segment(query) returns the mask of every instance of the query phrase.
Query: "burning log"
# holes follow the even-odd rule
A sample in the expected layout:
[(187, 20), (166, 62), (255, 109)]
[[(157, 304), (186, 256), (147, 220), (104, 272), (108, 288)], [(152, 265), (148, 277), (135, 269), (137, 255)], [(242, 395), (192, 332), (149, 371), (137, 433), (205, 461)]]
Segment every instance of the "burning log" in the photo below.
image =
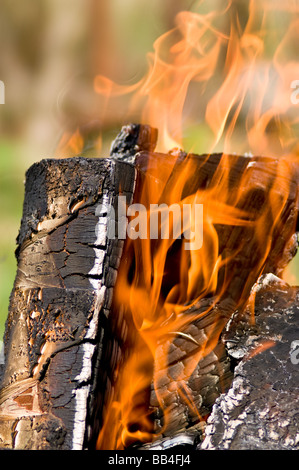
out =
[(235, 312), (222, 337), (222, 342), (226, 347), (228, 358), (235, 364), (232, 371), (233, 379), (227, 390), (217, 398), (207, 421), (206, 427), (200, 430), (192, 428), (173, 433), (172, 437), (163, 437), (152, 444), (142, 447), (154, 450), (166, 450), (180, 445), (192, 450), (298, 450), (298, 366), (299, 362), (298, 337), (299, 292), (298, 287), (292, 287), (272, 274), (262, 276), (254, 287), (256, 293), (255, 308), (255, 321), (252, 323), (252, 312), (248, 309)]
[[(151, 356), (145, 345), (140, 345), (140, 357), (148, 355), (153, 362), (153, 370), (145, 360), (143, 369), (150, 369), (149, 376), (154, 378), (144, 386), (150, 388), (150, 395), (143, 396), (137, 387), (130, 412), (124, 413), (128, 420), (127, 430), (121, 430), (125, 446), (144, 440), (168, 438), (180, 435), (174, 442), (190, 441), (190, 436), (197, 438), (203, 428), (203, 421), (209, 413), (217, 396), (227, 388), (233, 376), (231, 361), (221, 342), (221, 334), (230, 318), (237, 309), (242, 311), (250, 298), (253, 286), (261, 274), (271, 272), (279, 276), (296, 251), (296, 241), (294, 237), (298, 208), (298, 168), (291, 162), (281, 163), (276, 159), (261, 157), (244, 157), (232, 155), (194, 155), (175, 150), (167, 154), (142, 152), (136, 155), (136, 163), (139, 173), (134, 201), (148, 202), (140, 197), (150, 178), (155, 183), (163, 172), (161, 162), (167, 175), (167, 183), (163, 182), (159, 203), (165, 202), (170, 206), (169, 188), (175, 188), (189, 160), (191, 170), (178, 197), (185, 201), (190, 195), (202, 190), (203, 200), (207, 205), (216, 198), (227, 215), (222, 218), (211, 209), (218, 244), (217, 253), (221, 258), (215, 287), (205, 287), (204, 273), (199, 270), (194, 283), (191, 299), (172, 296), (173, 312), (164, 318), (162, 309), (158, 310), (161, 320), (143, 315), (149, 322), (153, 320), (154, 326), (144, 341), (150, 346), (152, 341), (156, 341)], [(173, 287), (187, 282), (184, 276), (192, 264), (192, 259), (184, 260), (182, 256), (182, 241), (170, 246), (162, 268), (164, 273), (160, 288), (161, 304), (173, 291)], [(142, 247), (128, 241), (123, 259), (127, 261), (121, 266), (113, 307), (116, 311), (125, 304), (125, 291), (130, 289), (134, 281), (127, 282), (136, 268), (135, 260), (142, 256)], [(147, 299), (147, 292), (154, 288), (154, 282), (137, 278), (134, 293), (126, 306), (132, 314), (138, 310), (138, 301), (134, 303), (133, 297), (143, 291), (143, 299)], [(102, 448), (112, 448), (104, 426), (98, 444)], [(151, 411), (151, 421), (146, 414), (140, 419), (139, 411), (145, 400), (148, 404), (146, 410)], [(160, 245), (151, 240), (150, 257), (154, 261)], [(183, 313), (176, 316), (174, 312), (181, 301)], [(120, 445), (119, 436), (113, 435), (112, 440), (116, 446)], [(227, 209), (231, 207), (240, 211), (236, 216)], [(107, 425), (116, 418), (113, 413), (107, 420)], [(204, 256), (195, 260), (198, 264), (205, 261)], [(122, 398), (116, 397), (114, 403), (121, 404)], [(124, 409), (131, 403), (124, 401)], [(150, 264), (142, 269), (153, 269)], [(186, 269), (182, 276), (181, 265)], [(127, 370), (126, 377), (131, 374)], [(122, 394), (124, 387), (118, 392)]]
[[(294, 235), (298, 208), (298, 170), (292, 162), (281, 163), (272, 158), (225, 155), (188, 155), (178, 150), (165, 154), (154, 152), (158, 132), (148, 126), (130, 125), (123, 129), (112, 145), (110, 159), (85, 159), (45, 160), (32, 166), (27, 174), (24, 207), (17, 249), (18, 270), (11, 298), (5, 336), (5, 368), (0, 395), (1, 447), (45, 449), (107, 448), (131, 445), (180, 434), (196, 437), (203, 430), (202, 421), (210, 412), (217, 397), (229, 387), (232, 379), (231, 360), (221, 341), (221, 334), (235, 311), (243, 311), (254, 285), (261, 274), (269, 272), (279, 275), (295, 253)], [(201, 263), (191, 252), (181, 253), (186, 240), (181, 237), (167, 245), (162, 264), (162, 279), (155, 305), (148, 304), (147, 293), (154, 289), (154, 272), (148, 285), (146, 276), (151, 267), (143, 264), (141, 241), (127, 238), (126, 242), (117, 230), (114, 239), (108, 231), (118, 223), (118, 195), (124, 195), (126, 204), (142, 202), (149, 209), (142, 193), (153, 183), (159, 195), (158, 202), (170, 205), (169, 188), (174, 188), (179, 201), (187, 201), (195, 193), (207, 208), (207, 231), (204, 236), (210, 247), (202, 261), (214, 260), (217, 266), (203, 266), (189, 287), (187, 278), (190, 266)], [(137, 345), (144, 354), (138, 365), (139, 374), (147, 373), (141, 389), (132, 391), (133, 412), (127, 429), (117, 428), (127, 370)], [(140, 319), (135, 316), (140, 307), (152, 315), (144, 318), (151, 326), (140, 336)], [(153, 264), (159, 248), (159, 240), (153, 239), (148, 244)], [(107, 427), (116, 422), (116, 429), (107, 440)], [(187, 297), (177, 291), (179, 283), (186, 287)], [(169, 301), (174, 311), (159, 309)], [(178, 182), (188, 168), (188, 174), (182, 184)], [(154, 341), (148, 335), (159, 332)], [(136, 266), (141, 266), (141, 273), (136, 271)]]
[[(167, 363), (165, 368), (156, 371), (156, 383), (152, 385), (150, 404), (153, 408), (156, 422), (156, 432), (160, 432), (164, 437), (171, 437), (185, 430), (188, 436), (196, 436), (202, 434), (204, 418), (208, 416), (217, 397), (230, 386), (232, 379), (231, 363), (224, 345), (219, 342), (213, 347), (208, 346), (209, 339), (215, 335), (215, 324), (218, 327), (232, 315), (234, 304), (229, 305), (224, 302), (218, 306), (213, 307), (213, 300), (205, 299), (186, 312), (186, 315), (194, 316), (199, 318), (191, 321), (175, 338), (169, 339), (159, 345), (156, 352), (155, 363), (159, 364), (159, 357), (167, 357)], [(206, 348), (212, 351), (205, 354), (202, 359), (197, 358), (203, 344), (206, 344)], [(161, 403), (158, 398), (162, 396)], [(162, 412), (167, 409), (167, 413)]]
[(87, 159), (79, 158), (62, 160), (45, 160), (32, 166), (27, 173), (23, 216), (19, 233), (17, 254), (18, 268), (10, 303), (5, 335), (5, 367), (0, 397), (1, 409), (1, 446), (18, 449), (70, 449), (82, 448), (85, 435), (88, 409), (92, 404), (97, 364), (106, 332), (106, 326), (113, 288), (124, 242), (117, 239), (108, 240), (107, 233), (108, 229), (107, 206), (116, 204), (120, 186), (129, 204), (134, 189), (135, 171), (131, 165), (107, 159)]

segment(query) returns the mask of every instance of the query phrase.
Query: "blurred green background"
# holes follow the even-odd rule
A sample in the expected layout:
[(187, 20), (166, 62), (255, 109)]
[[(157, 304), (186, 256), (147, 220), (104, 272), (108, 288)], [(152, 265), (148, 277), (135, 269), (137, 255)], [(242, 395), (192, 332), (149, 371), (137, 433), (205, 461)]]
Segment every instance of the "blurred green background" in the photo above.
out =
[[(0, 42), (1, 46), (0, 77), (5, 86), (5, 104), (0, 105), (0, 319), (0, 338), (2, 338), (8, 309), (9, 296), (12, 289), (16, 270), (14, 251), (22, 213), (25, 173), (31, 164), (42, 159), (54, 156), (58, 144), (64, 132), (72, 132), (78, 126), (97, 119), (102, 103), (93, 92), (93, 79), (96, 74), (104, 74), (115, 80), (134, 81), (142, 76), (147, 66), (146, 53), (151, 50), (154, 40), (174, 25), (174, 18), (178, 11), (189, 8), (193, 1), (152, 0), (64, 0), (2, 0), (0, 8)], [(108, 116), (104, 125), (106, 148), (119, 129), (123, 116)], [(104, 144), (103, 155), (106, 151)]]
[[(63, 132), (71, 132), (80, 126), (98, 119), (103, 102), (93, 92), (93, 80), (96, 74), (102, 74), (122, 83), (133, 83), (142, 77), (147, 67), (146, 53), (153, 50), (153, 42), (163, 33), (174, 27), (176, 14), (180, 11), (195, 8), (198, 2), (182, 0), (59, 0), (1, 0), (0, 29), (1, 56), (0, 61), (0, 79), (5, 83), (5, 104), (0, 105), (0, 301), (0, 339), (3, 335), (10, 293), (12, 289), (16, 270), (14, 253), (22, 212), (25, 172), (33, 162), (54, 156)], [(107, 148), (125, 119), (125, 110), (110, 111), (101, 124), (104, 134), (103, 156), (107, 155)], [(209, 130), (203, 125), (190, 127), (185, 137), (186, 150), (197, 139), (201, 144), (194, 150), (204, 152)], [(292, 264), (290, 273), (294, 280), (299, 278), (298, 256)], [(213, 8), (223, 8), (223, 1), (213, 1)], [(282, 25), (285, 18), (281, 15)]]

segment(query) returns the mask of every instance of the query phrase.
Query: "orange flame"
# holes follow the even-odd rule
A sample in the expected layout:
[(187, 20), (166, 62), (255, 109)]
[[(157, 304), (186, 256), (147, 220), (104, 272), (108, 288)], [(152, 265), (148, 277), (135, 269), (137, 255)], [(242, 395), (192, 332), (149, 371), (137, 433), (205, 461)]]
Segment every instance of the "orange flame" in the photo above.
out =
[[(159, 371), (167, 370), (167, 353), (157, 358), (158, 345), (171, 336), (184, 335), (184, 326), (205, 316), (208, 311), (186, 316), (186, 312), (203, 298), (215, 296), (214, 305), (229, 296), (237, 286), (239, 294), (233, 298), (236, 308), (243, 305), (249, 298), (251, 288), (265, 267), (272, 245), (274, 234), (282, 228), (290, 190), (289, 183), (299, 156), (299, 148), (296, 133), (299, 117), (291, 100), (291, 84), (299, 75), (299, 64), (292, 56), (291, 44), (298, 40), (299, 18), (287, 12), (289, 23), (282, 37), (276, 37), (273, 27), (273, 14), (267, 2), (252, 0), (245, 11), (243, 2), (228, 1), (224, 9), (201, 13), (184, 11), (177, 16), (177, 26), (156, 40), (153, 53), (148, 54), (148, 74), (137, 83), (129, 86), (119, 85), (102, 76), (96, 76), (94, 83), (96, 92), (103, 95), (108, 103), (111, 98), (129, 96), (128, 119), (132, 118), (159, 129), (159, 150), (164, 152), (173, 147), (183, 148), (189, 124), (198, 123), (205, 144), (210, 153), (220, 148), (223, 154), (209, 184), (204, 188), (191, 191), (194, 175), (201, 171), (191, 153), (180, 164), (179, 151), (170, 153), (168, 157), (155, 154), (148, 157), (157, 159), (156, 165), (151, 166), (143, 178), (138, 201), (149, 210), (151, 204), (178, 204), (181, 210), (185, 203), (194, 208), (196, 204), (203, 204), (203, 245), (201, 249), (188, 251), (184, 249), (186, 240), (182, 239), (178, 248), (174, 238), (151, 240), (149, 235), (146, 239), (128, 240), (114, 295), (114, 309), (124, 307), (128, 316), (133, 319), (137, 339), (134, 349), (118, 376), (115, 391), (106, 412), (97, 447), (103, 449), (121, 449), (135, 442), (147, 442), (157, 437), (146, 402), (146, 391), (154, 384), (158, 400), (164, 412), (164, 429), (171, 418), (171, 410), (163, 407), (163, 396), (159, 395), (159, 381), (163, 380)], [(190, 408), (195, 408), (186, 383), (186, 377), (190, 377), (199, 361), (214, 349), (227, 319), (220, 315), (211, 326), (207, 338), (190, 357), (185, 369), (174, 378), (171, 387), (172, 392), (184, 397)], [(238, 158), (231, 155), (233, 151), (242, 154), (249, 151), (257, 155), (266, 154), (279, 160), (250, 160), (231, 190), (230, 174)], [(237, 262), (248, 245), (251, 251), (245, 256), (256, 259), (254, 265), (245, 278), (236, 277)], [(224, 249), (217, 230), (218, 226), (234, 228)], [(261, 203), (261, 208), (243, 202), (260, 193), (267, 194), (267, 204)], [(191, 216), (189, 222), (193, 232), (200, 229)], [(200, 142), (192, 142), (193, 148), (201, 148)], [(295, 227), (289, 227), (286, 236), (290, 236)], [(199, 7), (207, 9), (206, 2), (200, 2)], [(201, 161), (202, 168), (209, 158)], [(199, 410), (194, 410), (200, 420)]]
[[(186, 315), (187, 311), (202, 299), (215, 295), (214, 306), (233, 290), (233, 282), (240, 281), (235, 275), (235, 261), (251, 239), (255, 241), (258, 257), (249, 272), (245, 270), (248, 276), (238, 287), (238, 296), (232, 295), (235, 309), (240, 306), (249, 298), (251, 287), (262, 272), (271, 249), (273, 231), (280, 226), (288, 197), (288, 189), (281, 193), (282, 186), (288, 179), (288, 162), (282, 159), (277, 165), (275, 177), (265, 175), (264, 185), (273, 184), (268, 200), (262, 211), (249, 212), (238, 208), (240, 201), (248, 198), (256, 185), (259, 169), (250, 166), (243, 176), (238, 188), (243, 188), (239, 195), (237, 190), (232, 199), (227, 174), (234, 158), (223, 155), (213, 178), (210, 189), (198, 190), (190, 196), (182, 197), (197, 169), (190, 155), (183, 164), (177, 180), (161, 181), (163, 163), (147, 174), (142, 183), (141, 202), (147, 207), (154, 202), (170, 204), (176, 202), (180, 204), (202, 202), (204, 207), (203, 228), (204, 243), (201, 249), (188, 251), (183, 249), (184, 239), (177, 258), (169, 265), (168, 260), (175, 243), (174, 239), (151, 240), (149, 236), (145, 239), (127, 240), (125, 258), (120, 269), (114, 295), (114, 306), (116, 310), (124, 306), (128, 315), (133, 318), (137, 334), (136, 346), (118, 383), (120, 400), (112, 401), (111, 408), (114, 413), (114, 420), (108, 415), (98, 441), (99, 448), (122, 448), (136, 441), (147, 442), (155, 438), (155, 431), (151, 429), (149, 413), (143, 396), (143, 410), (137, 398), (153, 383), (164, 415), (164, 429), (171, 418), (170, 409), (163, 408), (164, 398), (159, 395), (159, 383), (164, 379), (160, 372), (167, 370), (167, 353), (157, 357), (158, 346), (165, 341), (165, 337), (180, 335), (184, 336), (184, 327), (207, 314), (208, 310), (198, 314)], [(194, 406), (186, 385), (186, 378), (191, 376), (197, 364), (215, 348), (227, 319), (220, 314), (215, 320), (204, 343), (198, 344), (198, 348), (189, 358), (183, 372), (174, 378), (171, 388), (172, 392), (184, 396), (190, 407)], [(227, 253), (220, 252), (218, 234), (216, 228), (218, 224), (249, 229)], [(120, 424), (113, 428), (114, 435), (108, 433), (106, 426), (110, 427), (112, 421)], [(165, 279), (169, 275), (168, 270), (177, 272), (172, 273), (170, 287)], [(224, 271), (225, 277), (220, 285), (219, 280)], [(133, 422), (135, 431), (130, 430)]]
[[(148, 73), (138, 82), (129, 86), (121, 86), (102, 76), (95, 77), (95, 91), (104, 96), (106, 101), (114, 97), (125, 95), (130, 97), (128, 108), (128, 119), (135, 118), (140, 122), (158, 128), (160, 137), (159, 148), (165, 151), (174, 146), (182, 147), (184, 133), (192, 121), (200, 123), (197, 112), (214, 137), (210, 141), (208, 151), (212, 152), (220, 142), (222, 151), (228, 153), (237, 150), (240, 154), (250, 151), (255, 154), (278, 155), (286, 154), (299, 149), (294, 129), (298, 122), (298, 113), (294, 113), (294, 106), (291, 101), (291, 84), (299, 75), (299, 66), (296, 56), (292, 57), (292, 51), (297, 40), (299, 19), (290, 12), (288, 27), (284, 29), (282, 37), (276, 38), (273, 29), (273, 13), (269, 8), (267, 2), (259, 2), (255, 0), (248, 2), (248, 11), (244, 10), (240, 2), (230, 0), (223, 10), (210, 11), (205, 14), (185, 11), (178, 14), (176, 18), (177, 26), (157, 39), (154, 44), (154, 52), (148, 54)], [(267, 42), (273, 36), (273, 42), (280, 40), (271, 56)], [(206, 2), (200, 2), (200, 7), (207, 8)], [(239, 131), (239, 125), (245, 126), (246, 130)], [(240, 11), (247, 20), (245, 24)], [(241, 132), (241, 143), (237, 133)], [(195, 116), (191, 115), (194, 107)], [(275, 127), (275, 138), (272, 131)]]
[[(154, 52), (148, 53), (148, 72), (141, 80), (128, 86), (119, 84), (102, 75), (95, 76), (94, 89), (102, 98), (101, 121), (105, 120), (105, 111), (114, 100), (117, 108), (117, 99), (126, 109), (127, 120), (148, 124), (159, 129), (159, 150), (166, 151), (173, 147), (185, 148), (184, 141), (188, 142), (188, 132), (195, 124), (201, 134), (199, 140), (192, 143), (196, 149), (206, 152), (221, 151), (242, 154), (246, 152), (276, 156), (298, 154), (298, 146), (296, 128), (299, 122), (298, 112), (292, 100), (292, 84), (299, 76), (299, 65), (296, 54), (299, 18), (293, 1), (270, 8), (268, 1), (251, 0), (246, 4), (237, 0), (228, 0), (223, 8), (212, 10), (214, 1), (202, 1), (192, 9), (207, 12), (183, 11), (176, 16), (176, 27), (162, 35), (153, 43)], [(59, 153), (75, 154), (81, 151), (80, 135), (77, 131), (68, 145), (64, 145), (70, 136), (63, 136)], [(283, 10), (285, 27), (275, 30), (281, 16)]]

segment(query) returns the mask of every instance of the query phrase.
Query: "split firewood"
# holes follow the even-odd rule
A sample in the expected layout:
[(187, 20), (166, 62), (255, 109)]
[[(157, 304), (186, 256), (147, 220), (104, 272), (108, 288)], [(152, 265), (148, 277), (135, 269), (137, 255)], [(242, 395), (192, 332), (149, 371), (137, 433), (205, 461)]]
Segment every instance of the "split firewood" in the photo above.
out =
[[(155, 364), (159, 364), (160, 356), (167, 357), (166, 368), (155, 370), (155, 381), (152, 385), (151, 390), (150, 405), (153, 411), (155, 422), (155, 432), (163, 437), (171, 437), (184, 430), (195, 435), (199, 433), (202, 428), (202, 423), (209, 414), (216, 398), (230, 386), (232, 379), (232, 370), (231, 363), (223, 343), (217, 341), (213, 344), (214, 337), (219, 338), (223, 328), (234, 311), (234, 305), (227, 302), (213, 306), (213, 299), (205, 299), (186, 312), (185, 316), (200, 317), (195, 320), (191, 320), (183, 330), (175, 333), (172, 338), (164, 340), (156, 349)], [(209, 352), (202, 353), (203, 344)]]
[[(120, 187), (129, 204), (131, 200), (135, 178), (135, 170), (131, 165), (109, 159), (86, 159), (78, 157), (64, 160), (45, 160), (32, 166), (27, 172), (23, 216), (19, 233), (17, 253), (18, 267), (14, 286), (11, 296), (4, 340), (5, 344), (5, 366), (0, 395), (0, 446), (18, 449), (81, 449), (86, 436), (88, 415), (92, 411), (94, 390), (99, 379), (96, 372), (105, 336), (113, 289), (122, 252), (124, 240), (108, 239), (108, 207), (114, 206)], [(114, 361), (122, 359), (118, 352)]]

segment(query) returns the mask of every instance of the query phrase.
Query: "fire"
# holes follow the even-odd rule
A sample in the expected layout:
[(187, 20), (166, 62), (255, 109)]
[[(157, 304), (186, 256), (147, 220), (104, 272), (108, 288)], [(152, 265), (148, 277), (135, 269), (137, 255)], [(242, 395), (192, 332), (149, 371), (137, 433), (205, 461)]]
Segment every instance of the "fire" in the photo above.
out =
[[(276, 36), (273, 22), (279, 11), (273, 12), (268, 2), (252, 0), (245, 4), (231, 0), (221, 9), (211, 10), (205, 2), (200, 2), (197, 10), (178, 13), (176, 27), (155, 40), (153, 53), (148, 54), (148, 74), (137, 83), (129, 86), (117, 85), (102, 75), (95, 78), (95, 91), (108, 100), (128, 96), (128, 120), (137, 116), (140, 123), (149, 124), (159, 130), (159, 151), (167, 152), (171, 147), (183, 148), (188, 139), (188, 127), (198, 123), (202, 135), (207, 134), (205, 151), (209, 152), (199, 165), (191, 153), (182, 158), (180, 150), (173, 150), (166, 157), (158, 153), (146, 155), (150, 163), (145, 173), (140, 172), (141, 183), (137, 189), (138, 201), (149, 210), (151, 204), (178, 204), (181, 209), (185, 203), (194, 209), (197, 203), (203, 206), (202, 226), (196, 226), (194, 217), (189, 217), (189, 230), (193, 233), (203, 229), (203, 242), (200, 249), (185, 250), (187, 239), (161, 238), (128, 239), (114, 294), (114, 311), (122, 307), (134, 325), (135, 342), (129, 358), (118, 375), (115, 392), (106, 411), (97, 445), (98, 449), (122, 449), (136, 442), (149, 442), (166, 430), (172, 410), (164, 406), (164, 397), (159, 395), (160, 371), (167, 369), (167, 353), (159, 356), (158, 348), (170, 338), (180, 336), (194, 343), (196, 348), (184, 371), (173, 379), (171, 390), (184, 398), (198, 418), (202, 419), (189, 394), (185, 379), (192, 374), (196, 364), (215, 348), (227, 319), (222, 315), (216, 318), (205, 341), (199, 344), (184, 332), (186, 325), (206, 316), (212, 308), (230, 298), (234, 309), (242, 307), (249, 300), (251, 288), (263, 271), (271, 251), (274, 234), (284, 229), (287, 237), (292, 235), (294, 227), (283, 228), (287, 203), (291, 190), (288, 185), (291, 175), (299, 161), (299, 149), (296, 134), (299, 118), (291, 99), (291, 84), (299, 74), (299, 65), (290, 46), (298, 41), (299, 19), (293, 11), (283, 11), (289, 23), (281, 38)], [(216, 150), (223, 152), (216, 169), (206, 187), (195, 188), (196, 176)], [(155, 388), (157, 397), (164, 414), (164, 427), (158, 433), (153, 426), (148, 394), (152, 383)], [(249, 159), (238, 180), (231, 183), (232, 170), (238, 163), (238, 156), (250, 151), (255, 155), (268, 155), (269, 159)], [(239, 272), (238, 260), (246, 249), (250, 266), (244, 279)], [(214, 298), (212, 305), (200, 313), (187, 313), (204, 298)], [(219, 226), (224, 227), (227, 244), (219, 237)], [(200, 141), (189, 145), (191, 151), (202, 149)], [(70, 141), (76, 151), (82, 146), (79, 136), (76, 144)], [(175, 226), (172, 218), (169, 227)]]
[[(150, 411), (146, 405), (148, 398), (145, 391), (154, 383), (158, 400), (164, 412), (164, 430), (171, 419), (171, 411), (164, 407), (164, 397), (159, 395), (159, 383), (165, 379), (161, 371), (167, 370), (167, 351), (162, 355), (157, 353), (170, 337), (180, 336), (198, 345), (181, 374), (175, 376), (171, 387), (172, 393), (177, 393), (188, 402), (191, 410), (201, 418), (188, 394), (185, 378), (191, 376), (198, 362), (213, 350), (228, 319), (220, 313), (211, 326), (207, 340), (200, 344), (191, 336), (184, 333), (184, 328), (189, 324), (208, 314), (210, 309), (230, 298), (235, 309), (244, 305), (250, 297), (251, 288), (262, 272), (272, 247), (272, 233), (280, 229), (288, 197), (288, 187), (281, 191), (289, 170), (289, 160), (271, 160), (267, 163), (273, 171), (266, 175), (262, 184), (256, 180), (264, 163), (250, 161), (239, 183), (233, 190), (229, 185), (231, 167), (238, 157), (222, 155), (209, 188), (186, 196), (190, 191), (189, 187), (198, 169), (191, 154), (183, 162), (179, 172), (171, 166), (176, 178), (162, 179), (165, 162), (160, 163), (162, 156), (158, 154), (148, 157), (157, 160), (157, 166), (144, 174), (139, 199), (148, 209), (151, 203), (182, 204), (187, 202), (192, 205), (200, 201), (203, 205), (203, 246), (198, 250), (185, 250), (184, 245), (188, 240), (182, 239), (179, 248), (175, 248), (178, 241), (172, 238), (153, 240), (149, 237), (134, 240), (128, 239), (114, 294), (114, 310), (125, 307), (127, 316), (133, 318), (137, 336), (135, 347), (119, 379), (118, 399), (111, 402), (111, 409), (106, 416), (108, 429), (104, 423), (98, 442), (99, 448), (123, 448), (135, 442), (147, 442), (157, 437), (150, 418)], [(230, 239), (239, 236), (239, 242), (221, 251), (217, 225), (229, 227)], [(255, 199), (261, 188), (270, 184), (274, 187), (266, 201), (258, 206), (246, 204), (246, 210), (242, 209), (245, 200)], [(246, 243), (250, 249), (250, 256), (257, 255), (255, 262), (246, 268), (238, 269), (238, 256), (246, 250)], [(214, 296), (213, 305), (200, 313), (188, 314), (189, 310), (202, 300)], [(120, 423), (113, 428), (113, 434), (108, 433), (112, 422)], [(242, 270), (246, 273), (246, 279), (238, 279)], [(295, 227), (288, 227), (290, 234)], [(198, 232), (201, 227), (194, 227)]]
[(246, 358), (247, 360), (261, 353), (266, 350), (271, 348), (276, 345), (276, 342), (273, 340), (266, 340), (254, 348), (253, 349), (247, 356)]

